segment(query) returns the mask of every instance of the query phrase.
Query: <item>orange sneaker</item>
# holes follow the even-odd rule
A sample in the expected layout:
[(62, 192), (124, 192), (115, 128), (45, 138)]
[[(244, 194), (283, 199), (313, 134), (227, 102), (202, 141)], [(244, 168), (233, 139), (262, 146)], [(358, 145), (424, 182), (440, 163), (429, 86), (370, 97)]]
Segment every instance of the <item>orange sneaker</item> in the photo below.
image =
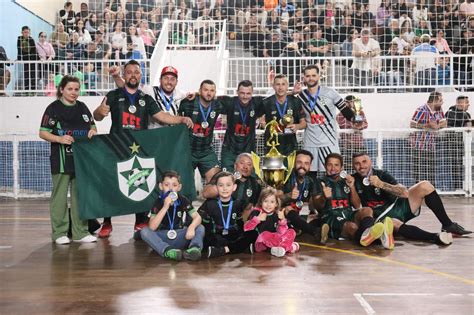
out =
[(108, 238), (113, 230), (112, 225), (111, 223), (103, 223), (101, 228), (98, 234), (99, 238)]

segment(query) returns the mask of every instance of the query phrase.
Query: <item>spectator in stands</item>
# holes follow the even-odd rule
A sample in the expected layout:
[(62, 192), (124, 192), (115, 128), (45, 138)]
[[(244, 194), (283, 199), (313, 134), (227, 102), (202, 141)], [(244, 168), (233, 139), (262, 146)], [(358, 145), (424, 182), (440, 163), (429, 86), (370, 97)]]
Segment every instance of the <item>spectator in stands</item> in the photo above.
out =
[(386, 84), (392, 86), (403, 86), (403, 74), (405, 67), (405, 59), (400, 58), (401, 54), (399, 53), (398, 46), (397, 42), (392, 42), (389, 50), (386, 55), (393, 58), (382, 59), (382, 70), (379, 77), (379, 85), (384, 85)]
[(346, 161), (351, 164), (351, 157), (354, 153), (366, 151), (362, 130), (367, 129), (368, 125), (367, 119), (364, 112), (362, 108), (357, 112), (355, 108), (354, 103), (357, 99), (357, 97), (353, 95), (347, 95), (345, 99), (347, 107), (351, 109), (354, 113), (354, 118), (351, 120), (346, 119), (342, 113), (340, 112), (337, 114), (336, 119), (339, 129), (350, 129), (354, 130), (350, 133), (348, 132), (340, 133), (339, 138), (339, 145), (341, 154), (344, 158), (344, 165)]
[(379, 61), (376, 57), (380, 56), (380, 46), (377, 40), (370, 38), (370, 31), (367, 29), (363, 29), (361, 33), (361, 37), (353, 41), (353, 56), (355, 57), (349, 73), (350, 82), (357, 87), (371, 85), (373, 77), (378, 75), (379, 69)]
[(149, 27), (148, 23), (146, 20), (142, 20), (139, 24), (139, 29), (138, 27), (137, 31), (139, 35), (142, 39), (144, 43), (146, 54), (147, 59), (151, 58), (156, 40), (156, 39), (153, 32)]
[(72, 35), (70, 42), (67, 44), (66, 49), (66, 59), (69, 60), (82, 60), (84, 57), (84, 47), (79, 41), (79, 34), (75, 31)]
[(109, 0), (105, 2), (104, 13), (107, 12), (108, 12), (113, 16), (115, 16), (118, 11), (122, 10), (121, 0)]
[(405, 20), (401, 25), (400, 34), (401, 38), (405, 41), (411, 45), (413, 45), (415, 36), (415, 33), (413, 32), (412, 25), (411, 21), (407, 20)]
[[(10, 81), (11, 76), (10, 71), (5, 67), (10, 64), (6, 63), (2, 63), (4, 62), (0, 63), (0, 96), (4, 96), (6, 95), (5, 90)], [(5, 49), (1, 45), (0, 48), (0, 61), (7, 61), (9, 60), (6, 53)]]
[(332, 18), (330, 17), (325, 17), (322, 32), (323, 32), (323, 36), (327, 41), (329, 45), (329, 50), (333, 51), (333, 45), (338, 43), (339, 37), (339, 33), (337, 29), (333, 26)]
[(420, 37), (425, 34), (430, 35), (432, 34), (431, 27), (428, 21), (424, 19), (421, 19), (419, 23), (419, 26), (415, 28), (415, 35), (418, 37)]
[(125, 3), (126, 20), (130, 22), (134, 17), (134, 14), (140, 6), (139, 0), (126, 0)]
[(438, 30), (437, 33), (435, 45), (434, 45), (437, 49), (439, 53), (453, 54), (453, 53), (450, 48), (448, 43), (444, 37), (443, 38), (444, 34), (443, 30)]
[(68, 33), (65, 32), (64, 26), (62, 23), (58, 23), (55, 30), (54, 31), (51, 36), (51, 42), (55, 50), (57, 60), (64, 60), (65, 58), (65, 50), (66, 46), (69, 41), (69, 37)]
[(107, 34), (113, 32), (114, 30), (115, 19), (113, 18), (109, 12), (105, 12), (104, 15), (103, 22), (102, 22), (105, 26), (105, 33)]
[(34, 39), (30, 35), (30, 28), (27, 26), (23, 26), (21, 31), (21, 35), (17, 39), (17, 59), (21, 61), (27, 61), (23, 65), (23, 86), (25, 90), (36, 90), (36, 63), (29, 62), (38, 60), (38, 56)]
[[(155, 38), (158, 38), (161, 30), (163, 26), (162, 14), (161, 13), (161, 8), (156, 8), (156, 10), (150, 14), (149, 27), (153, 32)], [(187, 17), (184, 18), (188, 19)]]
[(38, 77), (40, 80), (41, 86), (44, 87), (47, 85), (48, 75), (50, 71), (55, 67), (48, 63), (53, 60), (56, 56), (55, 51), (52, 45), (46, 40), (47, 36), (45, 32), (40, 32), (38, 41), (36, 44), (36, 49), (38, 54), (39, 60), (43, 61), (38, 66)]
[[(443, 55), (438, 59), (437, 66), (437, 84), (441, 86), (446, 86), (451, 85), (450, 70), (450, 64), (449, 57), (443, 57)], [(451, 90), (451, 88), (448, 89)]]
[(435, 29), (439, 29), (440, 27), (441, 22), (443, 19), (445, 14), (447, 14), (445, 10), (445, 6), (443, 4), (441, 0), (434, 0), (434, 4), (430, 5), (428, 15), (429, 19), (431, 23), (431, 27)]
[(146, 52), (143, 40), (140, 36), (138, 36), (136, 27), (133, 24), (128, 27), (128, 31), (126, 40), (126, 44), (122, 52), (127, 58), (136, 59), (146, 59)]
[(279, 57), (283, 49), (286, 45), (285, 43), (280, 40), (279, 34), (276, 30), (272, 30), (270, 37), (270, 40), (265, 42), (265, 45), (263, 51), (263, 57)]
[(115, 21), (118, 22), (122, 22), (122, 23), (125, 27), (126, 23), (127, 19), (126, 20), (125, 13), (122, 11), (118, 11), (120, 12), (117, 12)]
[(74, 31), (75, 27), (76, 20), (75, 13), (73, 10), (73, 7), (72, 2), (68, 1), (64, 3), (64, 9), (60, 10), (59, 13), (59, 17), (64, 26), (67, 33), (71, 33)]
[(259, 44), (263, 45), (265, 38), (265, 30), (259, 22), (258, 24), (257, 16), (252, 13), (247, 23), (244, 24), (242, 31), (242, 38), (245, 49), (258, 48)]
[(294, 15), (295, 9), (294, 5), (290, 4), (289, 4), (287, 0), (280, 0), (280, 1), (279, 5), (275, 9), (279, 16), (283, 19), (288, 19)]
[(445, 116), (447, 120), (447, 127), (473, 127), (473, 122), (471, 116), (468, 111), (470, 104), (468, 96), (462, 95), (457, 97), (456, 101), (456, 105), (450, 107)]
[(292, 37), (293, 30), (289, 29), (289, 24), (287, 19), (282, 19), (280, 25), (280, 27), (276, 30), (279, 32), (280, 38), (283, 42), (288, 43), (292, 41), (293, 35)]
[(427, 21), (428, 19), (428, 7), (426, 4), (425, 0), (418, 0), (416, 6), (413, 7), (412, 14), (413, 19), (415, 28), (418, 28), (422, 20)]
[(140, 22), (146, 18), (143, 13), (143, 9), (144, 8), (140, 7), (134, 12), (134, 14), (131, 19), (127, 21), (130, 26), (132, 24), (135, 25), (138, 29), (139, 27)]
[(99, 72), (104, 68), (103, 74), (107, 73), (108, 69), (108, 62), (102, 62), (102, 60), (109, 60), (112, 54), (112, 52), (110, 44), (106, 43), (103, 38), (104, 36), (101, 32), (97, 32), (96, 35), (95, 40), (88, 45), (87, 50), (87, 59), (92, 60), (98, 60), (100, 61), (95, 63), (95, 67)]
[[(415, 64), (415, 85), (423, 85), (434, 86), (436, 83), (436, 60), (439, 54), (437, 48), (429, 44), (431, 39), (429, 35), (425, 34), (421, 36), (421, 44), (415, 47), (412, 52), (412, 59), (411, 57), (412, 64)], [(430, 91), (431, 88), (416, 88), (414, 92), (423, 92)]]
[(435, 155), (436, 149), (437, 135), (434, 131), (447, 127), (447, 123), (442, 109), (443, 99), (441, 92), (431, 92), (428, 99), (427, 103), (417, 108), (410, 122), (410, 128), (424, 129), (422, 131), (413, 133), (410, 138), (411, 141), (413, 162), (412, 164), (414, 168), (413, 174), (416, 182), (428, 179), (431, 183), (435, 183), (436, 164), (436, 159)]
[[(342, 44), (341, 49), (341, 56), (350, 57), (354, 56), (353, 55), (353, 43), (359, 36), (357, 29), (353, 28), (353, 29), (349, 31), (349, 35)], [(350, 68), (351, 67), (353, 62), (352, 59), (348, 59), (342, 61), (344, 65), (345, 65)]]
[(464, 2), (460, 4), (460, 6), (459, 11), (462, 18), (468, 19), (474, 17), (474, 2), (471, 1), (473, 0), (465, 0)]
[(125, 59), (125, 57), (122, 53), (124, 48), (125, 45), (126, 47), (126, 38), (127, 36), (125, 32), (123, 32), (123, 27), (122, 22), (115, 22), (114, 28), (114, 32), (109, 35), (109, 39), (108, 42), (111, 43), (112, 53), (112, 58), (117, 60), (120, 59)]
[(87, 29), (85, 29), (84, 21), (79, 19), (78, 21), (77, 19), (76, 27), (75, 31), (79, 34), (79, 42), (83, 45), (85, 46), (91, 42), (92, 40), (91, 36)]
[[(81, 20), (85, 23), (90, 18), (91, 14), (90, 10), (89, 12), (88, 4), (83, 2), (83, 3), (80, 4), (80, 11), (76, 13), (76, 21)], [(76, 24), (77, 26), (77, 23)]]
[[(293, 39), (284, 48), (281, 55), (283, 57), (303, 57), (306, 50), (306, 44), (303, 40), (302, 32), (295, 31), (292, 35)], [(294, 85), (296, 81), (300, 81), (301, 65), (301, 61), (297, 59), (292, 60), (283, 60), (281, 63), (281, 73), (285, 74), (288, 79), (290, 85)]]
[(85, 22), (85, 28), (89, 33), (91, 36), (95, 38), (95, 35), (98, 30), (99, 23), (96, 14), (91, 14), (90, 18)]
[(380, 6), (377, 8), (375, 24), (378, 29), (382, 29), (388, 26), (389, 19), (391, 16), (391, 5), (390, 1), (383, 0), (380, 2)]
[(329, 44), (326, 38), (323, 38), (322, 30), (318, 27), (313, 33), (313, 38), (310, 39), (307, 44), (307, 49), (309, 53), (309, 56), (316, 57), (320, 57), (324, 56), (328, 53), (329, 49)]
[(97, 82), (97, 75), (95, 71), (94, 64), (92, 63), (87, 63), (84, 67), (83, 71), (84, 75), (84, 88), (87, 90), (92, 90), (92, 91), (87, 93), (90, 95), (95, 95), (98, 93), (94, 92), (95, 88), (96, 90)]
[(352, 16), (348, 14), (345, 16), (344, 17), (344, 21), (343, 26), (339, 27), (338, 31), (339, 35), (339, 37), (338, 42), (342, 43), (348, 39), (351, 43), (350, 32), (355, 28), (352, 22)]
[(455, 84), (469, 85), (472, 84), (473, 64), (473, 57), (470, 55), (474, 54), (474, 39), (473, 32), (466, 28), (463, 32), (463, 37), (460, 43), (460, 47), (456, 53), (459, 54), (463, 54), (463, 56), (454, 58), (454, 63), (453, 67), (455, 72)]

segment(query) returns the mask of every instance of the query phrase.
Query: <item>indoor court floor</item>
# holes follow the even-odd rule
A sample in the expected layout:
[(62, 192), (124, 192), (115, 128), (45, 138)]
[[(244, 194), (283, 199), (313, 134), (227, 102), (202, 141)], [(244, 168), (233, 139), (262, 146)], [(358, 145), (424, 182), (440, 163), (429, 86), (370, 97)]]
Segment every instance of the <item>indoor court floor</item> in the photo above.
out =
[[(267, 253), (230, 255), (210, 260), (205, 258), (197, 262), (175, 262), (163, 259), (149, 249), (143, 242), (132, 240), (133, 215), (113, 218), (114, 229), (111, 238), (92, 244), (55, 245), (51, 242), (48, 200), (24, 200), (0, 199), (0, 284), (0, 314), (269, 314), (474, 314), (474, 236), (454, 239), (453, 245), (443, 247), (435, 244), (397, 239), (394, 251), (385, 250), (379, 245), (363, 248), (351, 242), (330, 240), (325, 246), (311, 244), (309, 239), (300, 240), (301, 249), (298, 254), (277, 258)], [(450, 217), (468, 229), (474, 229), (474, 198), (443, 198)], [(423, 206), (421, 216), (409, 222), (430, 231), (439, 231), (440, 225), (431, 211)]]

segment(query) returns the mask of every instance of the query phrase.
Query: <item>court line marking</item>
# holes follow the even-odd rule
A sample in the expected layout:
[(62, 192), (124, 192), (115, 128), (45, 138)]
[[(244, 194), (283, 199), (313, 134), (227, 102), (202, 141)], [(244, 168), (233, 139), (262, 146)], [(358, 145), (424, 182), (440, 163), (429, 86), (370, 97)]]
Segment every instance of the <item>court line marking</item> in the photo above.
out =
[(355, 293), (353, 295), (360, 304), (365, 311), (368, 315), (376, 314), (375, 310), (371, 307), (371, 306), (365, 299), (362, 295), (363, 294)]
[(3, 249), (10, 249), (14, 246), (0, 246), (0, 250)]
[[(50, 221), (50, 218), (42, 218), (28, 217), (24, 218), (12, 217), (6, 217), (8, 218), (2, 217), (4, 218), (0, 218), (0, 221), (5, 220), (5, 221), (9, 220), (16, 221), (14, 220), (19, 221), (20, 224), (21, 222), (22, 221)], [(133, 224), (132, 220), (129, 224), (129, 222), (121, 221), (113, 221), (113, 225), (126, 225)]]
[(474, 280), (468, 279), (462, 277), (447, 273), (407, 263), (391, 259), (383, 258), (370, 255), (337, 248), (335, 248), (319, 245), (304, 243), (298, 243), (301, 245), (321, 249), (333, 251), (371, 259), (386, 263), (388, 263), (408, 268), (409, 269), (425, 272), (444, 277), (471, 285), (474, 285)]

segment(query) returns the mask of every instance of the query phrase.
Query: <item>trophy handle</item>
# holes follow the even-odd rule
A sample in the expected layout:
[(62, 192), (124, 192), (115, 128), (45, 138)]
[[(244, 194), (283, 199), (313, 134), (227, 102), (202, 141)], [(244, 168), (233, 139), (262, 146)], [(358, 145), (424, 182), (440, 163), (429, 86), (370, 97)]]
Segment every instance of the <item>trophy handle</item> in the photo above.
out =
[(296, 151), (294, 151), (289, 155), (287, 157), (287, 163), (288, 165), (287, 170), (287, 174), (285, 179), (283, 183), (284, 184), (287, 182), (291, 175), (293, 170), (296, 158)]
[(257, 154), (252, 151), (251, 153), (251, 157), (255, 173), (263, 182), (262, 173), (260, 167), (260, 158)]

